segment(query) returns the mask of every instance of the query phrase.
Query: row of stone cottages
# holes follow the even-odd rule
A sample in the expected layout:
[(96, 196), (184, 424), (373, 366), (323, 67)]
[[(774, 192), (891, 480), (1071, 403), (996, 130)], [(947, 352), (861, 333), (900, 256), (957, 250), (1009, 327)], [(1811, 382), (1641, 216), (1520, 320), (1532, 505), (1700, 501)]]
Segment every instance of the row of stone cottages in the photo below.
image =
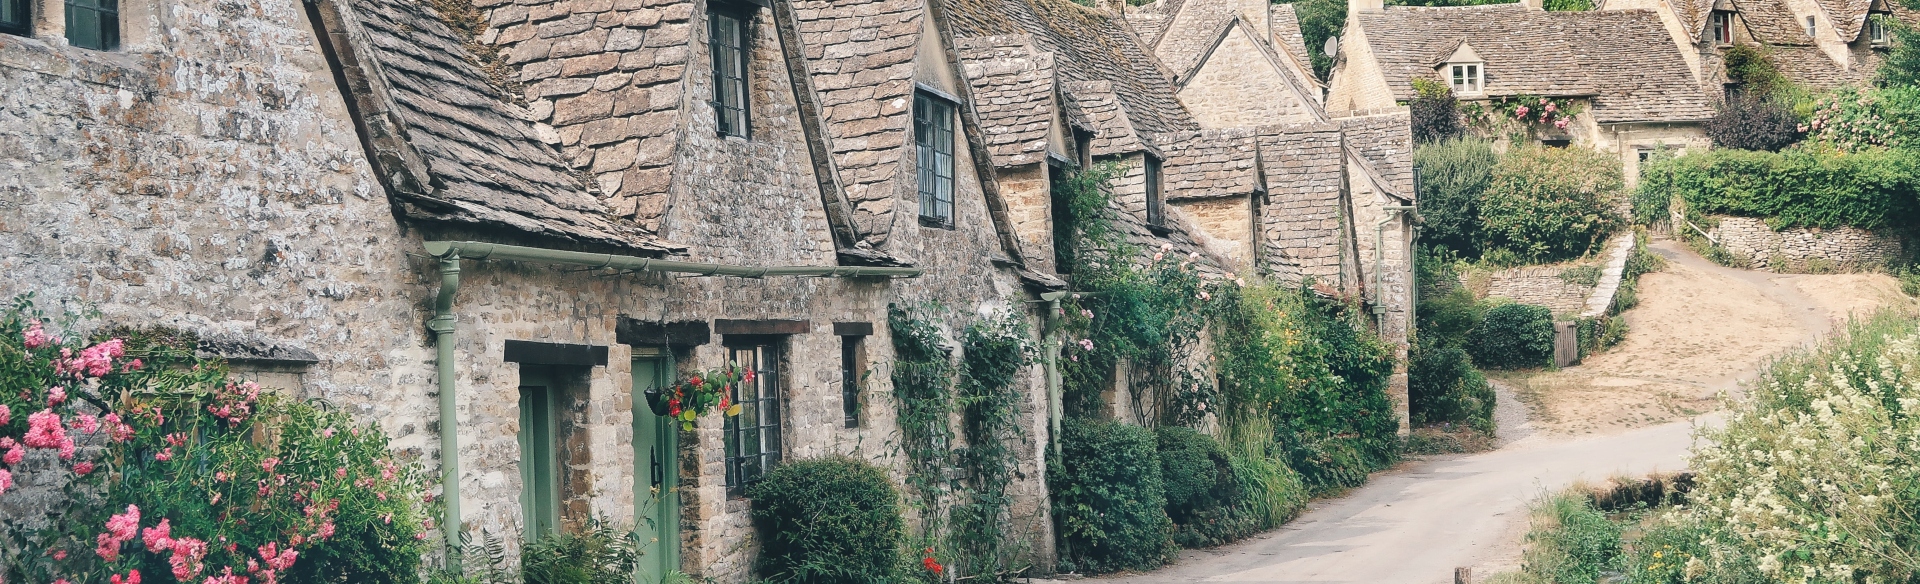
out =
[[(446, 478), (449, 534), (568, 528), (599, 514), (659, 525), (648, 573), (675, 568), (724, 583), (748, 580), (754, 554), (743, 487), (778, 461), (846, 452), (901, 468), (886, 446), (898, 435), (889, 385), (888, 305), (935, 301), (953, 309), (956, 322), (1009, 310), (1040, 327), (1042, 295), (1065, 291), (1055, 267), (1050, 186), (1062, 173), (1107, 160), (1126, 164), (1113, 204), (1135, 243), (1202, 255), (1209, 271), (1261, 272), (1285, 282), (1311, 277), (1371, 305), (1381, 332), (1404, 348), (1411, 305), (1412, 184), (1405, 110), (1327, 113), (1290, 9), (1222, 0), (1188, 0), (1197, 17), (1167, 16), (1144, 35), (1117, 11), (1052, 0), (458, 0), (264, 0), (257, 2), (0, 0), (0, 268), (0, 295), (35, 292), (50, 309), (98, 307), (100, 324), (189, 330), (244, 375), (357, 412)], [(713, 417), (682, 433), (636, 406), (639, 391), (730, 360), (760, 371), (759, 381), (736, 388), (746, 423)], [(1051, 565), (1052, 538), (1044, 478), (1050, 390), (1037, 365), (1023, 376), (1025, 443), (1011, 493), (1038, 566)], [(0, 516), (22, 518), (42, 509), (53, 485), (26, 477), (0, 500)], [(1404, 421), (1404, 374), (1394, 386)]]

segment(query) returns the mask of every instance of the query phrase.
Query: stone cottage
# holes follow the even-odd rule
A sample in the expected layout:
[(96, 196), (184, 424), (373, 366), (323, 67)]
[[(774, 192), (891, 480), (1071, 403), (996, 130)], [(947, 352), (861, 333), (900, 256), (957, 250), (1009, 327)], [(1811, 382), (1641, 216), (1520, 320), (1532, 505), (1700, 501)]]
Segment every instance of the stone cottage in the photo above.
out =
[(1891, 25), (1920, 23), (1920, 17), (1897, 1), (1879, 0), (1854, 1), (1720, 0), (1609, 0), (1599, 4), (1602, 10), (1650, 10), (1656, 13), (1707, 95), (1718, 99), (1738, 89), (1725, 71), (1725, 52), (1736, 46), (1756, 47), (1788, 81), (1815, 90), (1868, 82), (1891, 46)]
[(1339, 47), (1327, 101), (1329, 110), (1384, 108), (1413, 99), (1415, 78), (1442, 84), (1466, 105), (1489, 107), (1500, 99), (1521, 96), (1562, 100), (1579, 113), (1565, 128), (1535, 123), (1524, 129), (1535, 139), (1550, 146), (1579, 144), (1619, 156), (1630, 184), (1638, 173), (1638, 163), (1660, 148), (1703, 148), (1710, 144), (1700, 124), (1716, 113), (1707, 95), (1701, 91), (1681, 51), (1664, 42), (1648, 42), (1668, 37), (1659, 15), (1647, 10), (1544, 11), (1537, 2), (1461, 7), (1385, 7), (1377, 0), (1353, 0)]

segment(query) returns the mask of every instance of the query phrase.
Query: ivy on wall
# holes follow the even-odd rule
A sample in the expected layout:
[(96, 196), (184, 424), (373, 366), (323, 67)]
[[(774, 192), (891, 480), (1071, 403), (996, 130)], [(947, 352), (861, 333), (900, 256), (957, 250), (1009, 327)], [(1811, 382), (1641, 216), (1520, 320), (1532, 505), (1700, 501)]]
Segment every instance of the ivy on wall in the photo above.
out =
[(889, 325), (894, 353), (892, 379), (897, 402), (901, 449), (908, 462), (907, 485), (918, 498), (914, 505), (921, 513), (921, 538), (931, 542), (942, 529), (942, 502), (948, 488), (944, 473), (953, 436), (949, 421), (952, 411), (952, 381), (955, 370), (938, 329), (931, 321), (935, 306), (889, 307)]
[(958, 554), (961, 574), (983, 575), (1015, 571), (1003, 528), (1013, 522), (1009, 514), (1011, 498), (1007, 491), (1018, 462), (1013, 446), (1022, 437), (1019, 424), (1021, 395), (1015, 379), (1032, 363), (1035, 350), (1026, 321), (1017, 312), (1007, 311), (973, 323), (964, 333), (960, 383), (963, 435), (968, 446), (958, 456), (967, 476), (965, 492), (952, 510), (953, 529), (949, 536), (950, 547)]

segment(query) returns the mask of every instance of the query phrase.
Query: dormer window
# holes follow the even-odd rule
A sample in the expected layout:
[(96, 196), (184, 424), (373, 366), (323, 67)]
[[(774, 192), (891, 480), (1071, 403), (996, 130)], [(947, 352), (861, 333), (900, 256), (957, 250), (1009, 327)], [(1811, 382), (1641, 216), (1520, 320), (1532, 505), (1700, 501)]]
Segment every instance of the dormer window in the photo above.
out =
[(1725, 11), (1714, 11), (1710, 18), (1710, 26), (1713, 40), (1718, 45), (1731, 45), (1733, 41), (1733, 13)]
[(1884, 13), (1872, 13), (1867, 21), (1868, 32), (1871, 44), (1876, 47), (1887, 46), (1891, 41), (1889, 32), (1884, 20), (1890, 16)]
[(1805, 18), (1805, 26), (1806, 34), (1810, 37), (1816, 37), (1817, 35), (1816, 17), (1810, 15)]
[(1483, 87), (1482, 66), (1478, 63), (1455, 63), (1449, 65), (1451, 84), (1452, 91), (1457, 95), (1476, 94), (1480, 93)]

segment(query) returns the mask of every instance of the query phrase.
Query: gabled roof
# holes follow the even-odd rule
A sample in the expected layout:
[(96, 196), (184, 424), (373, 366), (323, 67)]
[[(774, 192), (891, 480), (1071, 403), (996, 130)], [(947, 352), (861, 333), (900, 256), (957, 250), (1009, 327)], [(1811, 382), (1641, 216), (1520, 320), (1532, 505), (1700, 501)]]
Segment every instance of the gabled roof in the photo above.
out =
[[(1165, 33), (1151, 46), (1155, 55), (1180, 79), (1190, 76), (1201, 60), (1219, 44), (1226, 29), (1238, 19), (1239, 7), (1236, 2), (1213, 0), (1187, 0), (1168, 13), (1170, 18)], [(1247, 31), (1249, 35), (1259, 38), (1264, 32)]]
[(1715, 114), (1674, 44), (1646, 43), (1648, 39), (1667, 38), (1667, 32), (1656, 13), (1640, 10), (1562, 12), (1533, 9), (1516, 4), (1461, 7), (1388, 7), (1381, 11), (1360, 12), (1355, 16), (1396, 100), (1413, 99), (1412, 78), (1435, 78), (1434, 59), (1447, 47), (1466, 41), (1487, 62), (1483, 74), (1487, 95), (1593, 96), (1595, 119), (1602, 123), (1699, 121)]
[[(1027, 34), (1036, 50), (1053, 53), (1060, 82), (1105, 82), (1112, 99), (1132, 127), (1145, 134), (1199, 129), (1189, 113), (1176, 100), (1169, 77), (1121, 18), (1106, 11), (1080, 5), (1068, 0), (939, 0), (946, 2), (956, 37), (1014, 35)], [(1068, 87), (1084, 108), (1107, 97), (1090, 98)], [(1133, 144), (1108, 142), (1106, 148), (1129, 147)], [(1096, 143), (1095, 154), (1102, 154), (1102, 144)]]
[(1774, 46), (1762, 49), (1766, 57), (1775, 67), (1783, 77), (1795, 84), (1813, 90), (1823, 90), (1849, 84), (1859, 84), (1868, 81), (1874, 73), (1874, 62), (1857, 63), (1851, 71), (1834, 62), (1824, 50), (1813, 46)]
[(1804, 23), (1797, 18), (1783, 0), (1732, 0), (1750, 34), (1764, 44), (1776, 46), (1811, 46), (1814, 40), (1806, 34)]
[(1034, 51), (1024, 35), (956, 38), (966, 76), (974, 91), (974, 108), (979, 117), (985, 139), (997, 166), (1013, 166), (1043, 162), (1047, 155), (1049, 129), (1054, 120), (1055, 73), (1053, 54)]
[(1304, 43), (1304, 38), (1295, 9), (1295, 4), (1272, 4), (1270, 8), (1270, 17), (1271, 35), (1275, 42), (1283, 50), (1306, 71), (1311, 71), (1311, 57)]
[(1257, 129), (1257, 142), (1268, 195), (1266, 211), (1261, 214), (1259, 228), (1264, 270), (1279, 281), (1296, 284), (1306, 277), (1337, 282), (1341, 272), (1340, 248), (1345, 240), (1343, 192), (1345, 146), (1341, 124), (1328, 122), (1293, 126), (1265, 126)]
[(1250, 195), (1264, 188), (1260, 179), (1259, 158), (1253, 128), (1234, 128), (1165, 134), (1154, 137), (1164, 154), (1162, 169), (1166, 201), (1173, 201)]
[(889, 236), (897, 197), (895, 179), (902, 176), (897, 153), (910, 141), (915, 49), (925, 18), (918, 0), (794, 0), (791, 5), (802, 48), (818, 98), (842, 188), (853, 209), (855, 226), (862, 235), (879, 243)]
[(654, 254), (681, 250), (615, 214), (596, 195), (587, 180), (573, 172), (555, 149), (540, 139), (526, 112), (494, 87), (463, 44), (464, 39), (423, 3), (404, 0), (342, 0), (322, 3), (322, 13), (360, 113), (367, 125), (372, 152), (367, 153), (398, 211), (407, 219), (473, 228), (500, 229), (571, 242), (620, 247)]
[(1722, 3), (1727, 0), (1666, 0), (1682, 27), (1688, 33), (1688, 43), (1696, 43), (1700, 41), (1708, 25), (1709, 17), (1717, 1)]
[(1354, 160), (1365, 176), (1350, 177), (1353, 182), (1370, 181), (1387, 194), (1405, 201), (1414, 201), (1411, 124), (1409, 112), (1403, 108), (1391, 113), (1363, 115), (1335, 119), (1344, 133), (1343, 143), (1350, 160)]
[(1109, 81), (1093, 81), (1089, 82), (1065, 82), (1063, 86), (1065, 100), (1071, 104), (1069, 111), (1084, 119), (1085, 123), (1096, 131), (1090, 146), (1093, 156), (1103, 156), (1138, 151), (1149, 148), (1123, 108), (1120, 98)]
[(1850, 43), (1857, 38), (1863, 29), (1873, 0), (1818, 0), (1819, 5), (1823, 8), (1842, 41)]

